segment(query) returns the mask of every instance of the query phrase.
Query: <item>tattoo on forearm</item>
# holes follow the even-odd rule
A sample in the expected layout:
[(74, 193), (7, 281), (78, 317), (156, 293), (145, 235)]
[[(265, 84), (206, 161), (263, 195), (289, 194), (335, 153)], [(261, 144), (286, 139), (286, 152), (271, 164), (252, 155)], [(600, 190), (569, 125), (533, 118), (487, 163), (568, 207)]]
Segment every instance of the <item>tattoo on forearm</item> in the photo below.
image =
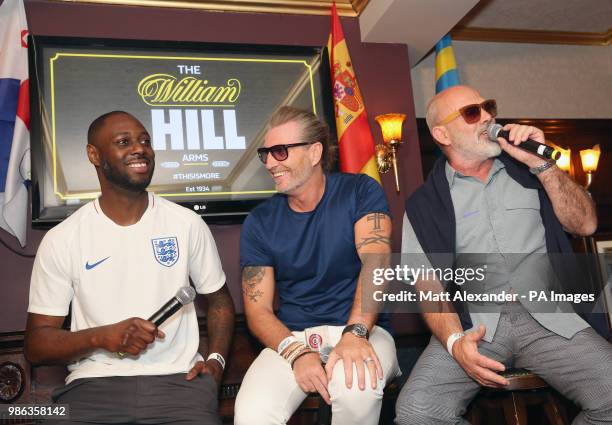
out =
[(384, 244), (390, 246), (391, 244), (391, 239), (388, 237), (383, 235), (378, 232), (373, 232), (370, 237), (362, 238), (360, 242), (356, 246), (357, 250), (359, 250), (365, 246), (373, 244)]
[(245, 296), (252, 302), (257, 302), (259, 298), (263, 297), (263, 293), (258, 287), (263, 279), (265, 272), (264, 267), (245, 267), (242, 273), (243, 291)]
[(367, 215), (367, 221), (369, 222), (373, 222), (374, 226), (373, 230), (374, 232), (382, 230), (382, 225), (381, 227), (382, 220), (386, 217), (387, 217), (385, 214), (381, 213), (375, 213)]

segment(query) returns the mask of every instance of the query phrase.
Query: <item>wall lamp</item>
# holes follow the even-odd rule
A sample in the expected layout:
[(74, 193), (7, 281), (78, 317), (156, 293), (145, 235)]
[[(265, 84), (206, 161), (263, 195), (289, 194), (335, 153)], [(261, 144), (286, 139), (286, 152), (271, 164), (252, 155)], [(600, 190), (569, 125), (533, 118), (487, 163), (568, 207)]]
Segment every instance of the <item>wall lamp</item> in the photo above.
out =
[(580, 151), (580, 155), (583, 171), (587, 174), (587, 179), (585, 187), (588, 189), (592, 182), (593, 175), (596, 171), (601, 153), (599, 143), (590, 149), (585, 149)]
[(571, 167), (572, 165), (571, 158), (571, 149), (564, 149), (560, 147), (557, 147), (557, 150), (562, 154), (556, 162), (557, 167), (573, 176), (573, 174)]
[(403, 122), (406, 118), (406, 114), (394, 113), (375, 116), (375, 119), (381, 128), (384, 144), (380, 144), (376, 146), (376, 157), (378, 169), (380, 173), (386, 173), (393, 167), (395, 178), (396, 192), (400, 193), (397, 159), (396, 152), (402, 142), (401, 139)]
[[(601, 152), (599, 144), (590, 149), (579, 150), (582, 168), (587, 178), (584, 186), (587, 190), (592, 182), (594, 172), (596, 172)], [(572, 158), (572, 152), (570, 148), (565, 149), (552, 143), (561, 154), (560, 158), (556, 161), (556, 165), (563, 171), (568, 173), (571, 177), (575, 177), (575, 173)]]

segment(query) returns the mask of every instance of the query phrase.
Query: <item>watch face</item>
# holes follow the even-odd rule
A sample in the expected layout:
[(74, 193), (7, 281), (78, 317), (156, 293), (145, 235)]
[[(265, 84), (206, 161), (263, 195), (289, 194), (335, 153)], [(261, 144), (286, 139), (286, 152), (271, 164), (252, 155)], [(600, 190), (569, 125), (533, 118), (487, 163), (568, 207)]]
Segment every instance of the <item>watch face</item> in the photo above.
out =
[(356, 336), (367, 339), (369, 335), (367, 327), (365, 325), (358, 323), (354, 324), (352, 324), (345, 327), (342, 333), (344, 334), (345, 333), (349, 332)]
[(355, 324), (352, 330), (352, 332), (358, 336), (362, 337), (366, 337), (368, 333), (367, 327), (361, 324)]

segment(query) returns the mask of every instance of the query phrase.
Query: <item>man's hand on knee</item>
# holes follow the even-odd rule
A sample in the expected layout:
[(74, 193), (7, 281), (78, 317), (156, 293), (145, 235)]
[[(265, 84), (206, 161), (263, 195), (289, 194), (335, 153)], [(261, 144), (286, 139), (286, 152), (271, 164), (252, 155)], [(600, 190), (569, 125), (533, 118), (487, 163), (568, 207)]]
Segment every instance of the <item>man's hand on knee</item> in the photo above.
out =
[(186, 380), (190, 381), (192, 380), (201, 374), (210, 374), (213, 378), (217, 384), (217, 387), (220, 387), (221, 382), (223, 373), (223, 369), (219, 363), (215, 361), (210, 361), (206, 362), (202, 361), (198, 361), (186, 375)]
[(296, 381), (300, 387), (304, 392), (311, 393), (318, 392), (327, 404), (331, 404), (331, 402), (328, 390), (328, 380), (324, 370), (321, 364), (320, 358), (318, 353), (310, 353), (301, 356), (294, 361), (293, 368)]
[(373, 347), (367, 339), (357, 337), (349, 333), (343, 335), (340, 341), (334, 348), (330, 354), (329, 359), (326, 365), (327, 379), (331, 380), (334, 367), (338, 360), (342, 359), (345, 373), (345, 383), (348, 388), (352, 388), (353, 380), (353, 363), (356, 367), (359, 390), (365, 390), (365, 368), (368, 368), (370, 377), (371, 386), (374, 390), (377, 386), (377, 380), (383, 378), (383, 373), (381, 365), (377, 355)]
[(154, 342), (157, 337), (164, 338), (165, 334), (154, 325), (153, 323), (140, 318), (131, 318), (120, 322), (98, 328), (99, 330), (95, 338), (97, 347), (115, 353), (128, 354), (136, 356), (146, 349), (148, 345)]
[(452, 355), (458, 363), (470, 377), (483, 386), (496, 388), (500, 388), (508, 385), (508, 381), (497, 373), (505, 370), (505, 366), (501, 363), (479, 353), (478, 348), (478, 342), (485, 336), (486, 328), (481, 324), (477, 332), (470, 332), (456, 341), (452, 348)]

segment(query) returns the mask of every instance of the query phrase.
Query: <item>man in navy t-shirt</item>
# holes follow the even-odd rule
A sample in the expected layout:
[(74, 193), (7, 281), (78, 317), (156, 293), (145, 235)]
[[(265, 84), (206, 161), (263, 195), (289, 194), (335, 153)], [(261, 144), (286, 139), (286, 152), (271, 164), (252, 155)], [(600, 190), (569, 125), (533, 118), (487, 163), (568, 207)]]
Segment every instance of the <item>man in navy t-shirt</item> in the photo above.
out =
[[(240, 248), (245, 311), (250, 329), (266, 347), (250, 367), (244, 379), (236, 401), (235, 424), (285, 424), (308, 394), (317, 392), (331, 405), (334, 424), (378, 424), (384, 385), (399, 373), (394, 342), (388, 330), (388, 319), (362, 308), (360, 275), (363, 263), (390, 253), (391, 220), (384, 192), (376, 181), (367, 176), (326, 172), (333, 160), (329, 147), (329, 129), (310, 112), (290, 107), (283, 107), (271, 117), (263, 148), (258, 149), (259, 157), (274, 180), (279, 193), (252, 211), (243, 225)], [(279, 298), (278, 311), (273, 311), (275, 291)]]

